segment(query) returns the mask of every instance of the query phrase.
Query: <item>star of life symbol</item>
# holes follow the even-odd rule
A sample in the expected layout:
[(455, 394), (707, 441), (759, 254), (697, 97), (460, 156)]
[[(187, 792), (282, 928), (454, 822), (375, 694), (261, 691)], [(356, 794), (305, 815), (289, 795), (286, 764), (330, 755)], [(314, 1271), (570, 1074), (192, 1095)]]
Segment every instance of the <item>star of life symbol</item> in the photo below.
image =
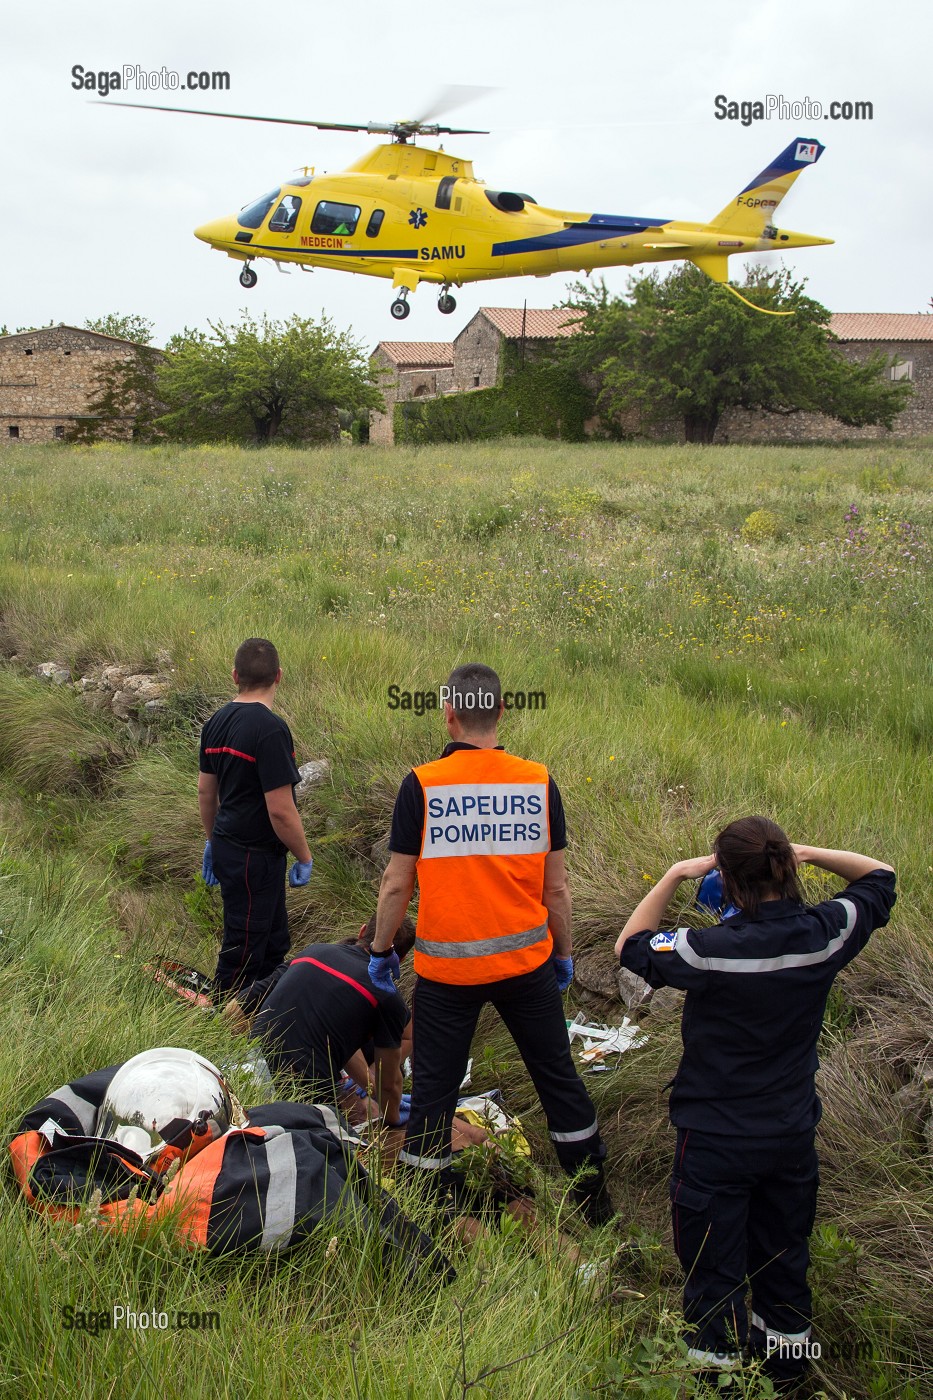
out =
[(410, 211), (409, 217), (409, 223), (416, 229), (420, 229), (426, 225), (428, 216), (421, 207)]

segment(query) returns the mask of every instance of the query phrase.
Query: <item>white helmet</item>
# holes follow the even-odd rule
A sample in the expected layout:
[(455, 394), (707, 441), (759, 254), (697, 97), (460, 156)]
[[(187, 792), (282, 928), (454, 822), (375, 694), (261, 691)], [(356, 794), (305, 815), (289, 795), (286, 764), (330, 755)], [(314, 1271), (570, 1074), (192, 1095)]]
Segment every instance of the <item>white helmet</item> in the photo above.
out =
[(232, 1126), (243, 1126), (246, 1120), (241, 1107), (231, 1093), (220, 1071), (209, 1060), (185, 1048), (161, 1047), (144, 1051), (124, 1063), (115, 1073), (97, 1115), (96, 1136), (113, 1139), (148, 1161), (170, 1146), (186, 1152), (195, 1138), (219, 1137)]

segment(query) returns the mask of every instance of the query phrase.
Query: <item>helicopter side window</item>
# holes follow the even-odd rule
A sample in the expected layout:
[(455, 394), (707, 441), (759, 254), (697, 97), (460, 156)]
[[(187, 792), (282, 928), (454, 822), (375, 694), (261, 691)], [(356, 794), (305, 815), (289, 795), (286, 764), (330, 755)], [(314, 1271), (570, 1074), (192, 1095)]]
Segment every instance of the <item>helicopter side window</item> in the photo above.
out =
[(385, 215), (385, 211), (381, 209), (375, 209), (370, 217), (365, 231), (367, 237), (373, 238), (377, 236), (380, 231)]
[(294, 231), (302, 202), (300, 197), (292, 195), (285, 195), (269, 222), (269, 232), (290, 233)]
[(350, 235), (354, 233), (361, 213), (360, 207), (329, 201), (320, 201), (317, 206), (311, 224), (311, 231), (318, 234)]
[(271, 192), (243, 208), (237, 216), (238, 223), (245, 228), (258, 229), (268, 213), (274, 202), (279, 198), (280, 188), (276, 188)]

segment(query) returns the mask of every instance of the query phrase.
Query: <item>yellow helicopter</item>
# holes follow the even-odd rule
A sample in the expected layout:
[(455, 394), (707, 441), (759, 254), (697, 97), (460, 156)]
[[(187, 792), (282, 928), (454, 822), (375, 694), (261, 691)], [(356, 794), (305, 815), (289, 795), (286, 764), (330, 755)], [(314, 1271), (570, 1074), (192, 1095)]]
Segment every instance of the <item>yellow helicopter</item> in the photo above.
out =
[(252, 263), (262, 258), (308, 270), (323, 267), (387, 278), (399, 293), (389, 309), (395, 320), (409, 316), (408, 297), (423, 281), (439, 287), (438, 310), (449, 315), (457, 305), (450, 288), (476, 281), (689, 259), (713, 280), (728, 285), (728, 257), (827, 244), (834, 240), (777, 228), (773, 220), (779, 204), (801, 171), (816, 163), (825, 148), (814, 138), (796, 138), (708, 223), (569, 211), (542, 206), (528, 194), (489, 188), (474, 177), (472, 161), (413, 143), (416, 136), (489, 134), (420, 120), (358, 125), (245, 115), (110, 101), (111, 105), (383, 135), (390, 137), (339, 173), (318, 175), (309, 167), (229, 216), (208, 222), (195, 230), (196, 237), (244, 264), (238, 280), (247, 289), (258, 283)]

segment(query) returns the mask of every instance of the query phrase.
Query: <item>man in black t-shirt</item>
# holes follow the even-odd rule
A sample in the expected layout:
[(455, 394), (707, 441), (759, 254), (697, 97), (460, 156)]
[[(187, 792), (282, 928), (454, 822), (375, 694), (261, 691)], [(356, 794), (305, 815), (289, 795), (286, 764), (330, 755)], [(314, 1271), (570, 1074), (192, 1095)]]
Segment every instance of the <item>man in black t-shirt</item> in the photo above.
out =
[(290, 728), (272, 709), (282, 673), (276, 648), (266, 639), (250, 638), (236, 652), (232, 676), (239, 695), (209, 718), (201, 733), (198, 790), (200, 815), (207, 836), (202, 871), (207, 884), (220, 884), (224, 910), (223, 939), (214, 979), (215, 996), (267, 975), (282, 961), (290, 946), (284, 893), (287, 851), (296, 858), (288, 879), (293, 886), (308, 884), (313, 863), (293, 793), (300, 778)]
[[(251, 1033), (261, 1041), (264, 1055), (273, 1074), (291, 1073), (301, 1081), (305, 1096), (313, 1101), (337, 1102), (341, 1093), (340, 1072), (360, 1050), (372, 1045), (376, 1095), (387, 1125), (398, 1128), (402, 1086), (401, 1041), (411, 1013), (397, 990), (389, 992), (374, 985), (367, 971), (376, 917), (361, 929), (358, 939), (335, 944), (311, 944), (265, 978), (245, 988), (236, 1000), (246, 1016), (254, 1014)], [(393, 946), (401, 961), (414, 944), (415, 929), (407, 917), (393, 938)]]

